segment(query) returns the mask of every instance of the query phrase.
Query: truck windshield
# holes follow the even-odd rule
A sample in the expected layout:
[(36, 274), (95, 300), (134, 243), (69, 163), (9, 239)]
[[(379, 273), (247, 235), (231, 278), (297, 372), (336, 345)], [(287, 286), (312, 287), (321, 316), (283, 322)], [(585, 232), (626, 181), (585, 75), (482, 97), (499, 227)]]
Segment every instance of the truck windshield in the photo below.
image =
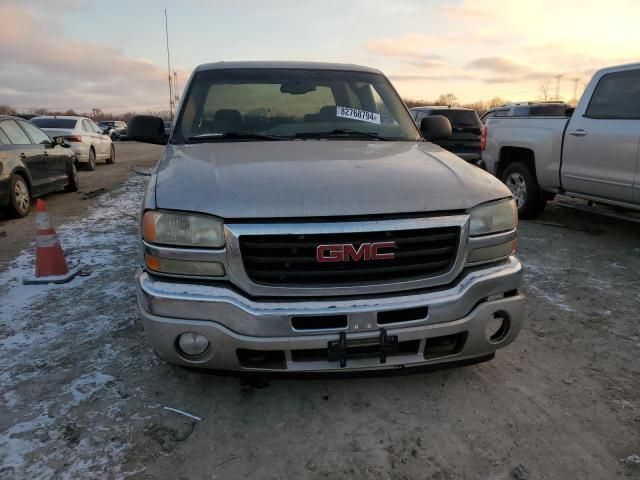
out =
[(228, 141), (273, 139), (317, 139), (321, 138), (363, 140), (394, 140), (415, 141), (421, 138), (405, 106), (385, 77), (376, 73), (328, 70), (267, 68), (269, 69), (221, 69), (197, 72), (187, 92), (175, 126), (172, 143), (193, 143), (205, 141)]

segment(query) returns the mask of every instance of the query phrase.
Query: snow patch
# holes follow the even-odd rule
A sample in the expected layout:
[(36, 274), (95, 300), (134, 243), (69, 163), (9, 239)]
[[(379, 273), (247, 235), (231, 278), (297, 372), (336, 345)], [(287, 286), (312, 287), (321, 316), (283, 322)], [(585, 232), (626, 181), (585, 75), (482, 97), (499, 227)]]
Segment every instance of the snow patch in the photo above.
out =
[[(129, 446), (126, 442), (108, 443), (97, 448), (95, 435), (80, 439), (76, 446), (69, 448), (64, 437), (58, 430), (60, 426), (75, 420), (74, 408), (88, 404), (100, 391), (113, 398), (110, 408), (100, 412), (90, 408), (83, 418), (93, 417), (91, 428), (103, 428), (108, 431), (124, 403), (110, 386), (116, 379), (103, 370), (119, 356), (119, 348), (109, 343), (109, 337), (119, 329), (131, 325), (132, 318), (119, 314), (134, 296), (132, 278), (136, 265), (138, 242), (138, 214), (148, 177), (133, 176), (118, 191), (104, 195), (86, 218), (55, 227), (70, 264), (81, 264), (91, 270), (91, 275), (60, 285), (23, 285), (21, 279), (34, 274), (34, 246), (21, 252), (5, 271), (0, 272), (0, 334), (0, 393), (8, 411), (15, 415), (15, 424), (0, 433), (0, 462), (4, 474), (18, 478), (91, 478), (120, 477), (119, 464)], [(68, 358), (82, 356), (81, 371), (66, 369)], [(46, 375), (48, 380), (45, 388), (46, 396), (37, 395), (40, 383), (35, 380)], [(63, 471), (54, 471), (49, 465), (67, 463)]]

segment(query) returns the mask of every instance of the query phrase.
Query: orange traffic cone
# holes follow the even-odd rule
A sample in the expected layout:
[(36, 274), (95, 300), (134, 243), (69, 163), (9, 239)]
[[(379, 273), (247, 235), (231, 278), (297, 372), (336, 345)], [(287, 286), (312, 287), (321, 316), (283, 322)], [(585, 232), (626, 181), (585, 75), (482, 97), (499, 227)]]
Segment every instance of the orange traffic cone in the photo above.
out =
[(46, 208), (46, 203), (39, 198), (36, 202), (36, 265), (35, 278), (23, 280), (24, 284), (61, 283), (68, 282), (78, 274), (78, 269), (70, 270), (65, 259), (64, 254), (55, 230), (52, 226)]

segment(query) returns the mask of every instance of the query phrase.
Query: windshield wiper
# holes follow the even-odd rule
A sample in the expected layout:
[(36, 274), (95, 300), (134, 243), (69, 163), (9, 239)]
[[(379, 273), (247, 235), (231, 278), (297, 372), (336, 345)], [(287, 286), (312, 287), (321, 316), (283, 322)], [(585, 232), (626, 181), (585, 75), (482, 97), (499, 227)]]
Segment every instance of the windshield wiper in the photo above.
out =
[(276, 136), (249, 132), (222, 132), (220, 133), (207, 133), (188, 137), (188, 141), (191, 143), (202, 143), (213, 142), (223, 140), (267, 140), (271, 141), (278, 140), (285, 140), (287, 137)]
[(388, 139), (384, 137), (380, 137), (378, 133), (372, 132), (366, 132), (355, 130), (341, 128), (326, 132), (302, 132), (296, 134), (296, 138), (308, 138), (340, 136), (344, 136), (351, 137), (355, 136), (360, 137), (367, 137), (377, 139), (375, 140), (387, 141)]

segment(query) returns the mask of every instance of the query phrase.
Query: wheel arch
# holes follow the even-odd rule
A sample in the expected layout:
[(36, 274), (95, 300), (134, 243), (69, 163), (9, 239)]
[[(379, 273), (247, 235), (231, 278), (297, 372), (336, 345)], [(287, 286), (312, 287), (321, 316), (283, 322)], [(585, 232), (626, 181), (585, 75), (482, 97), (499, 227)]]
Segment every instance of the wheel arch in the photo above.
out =
[(33, 191), (32, 190), (32, 179), (27, 169), (21, 166), (18, 166), (13, 169), (11, 173), (14, 174), (21, 176), (25, 181), (26, 182), (29, 189), (29, 193), (32, 195)]
[(531, 148), (507, 146), (500, 149), (498, 165), (496, 176), (501, 179), (503, 173), (508, 166), (514, 163), (519, 162), (527, 166), (536, 180), (537, 180), (535, 161), (535, 153)]

